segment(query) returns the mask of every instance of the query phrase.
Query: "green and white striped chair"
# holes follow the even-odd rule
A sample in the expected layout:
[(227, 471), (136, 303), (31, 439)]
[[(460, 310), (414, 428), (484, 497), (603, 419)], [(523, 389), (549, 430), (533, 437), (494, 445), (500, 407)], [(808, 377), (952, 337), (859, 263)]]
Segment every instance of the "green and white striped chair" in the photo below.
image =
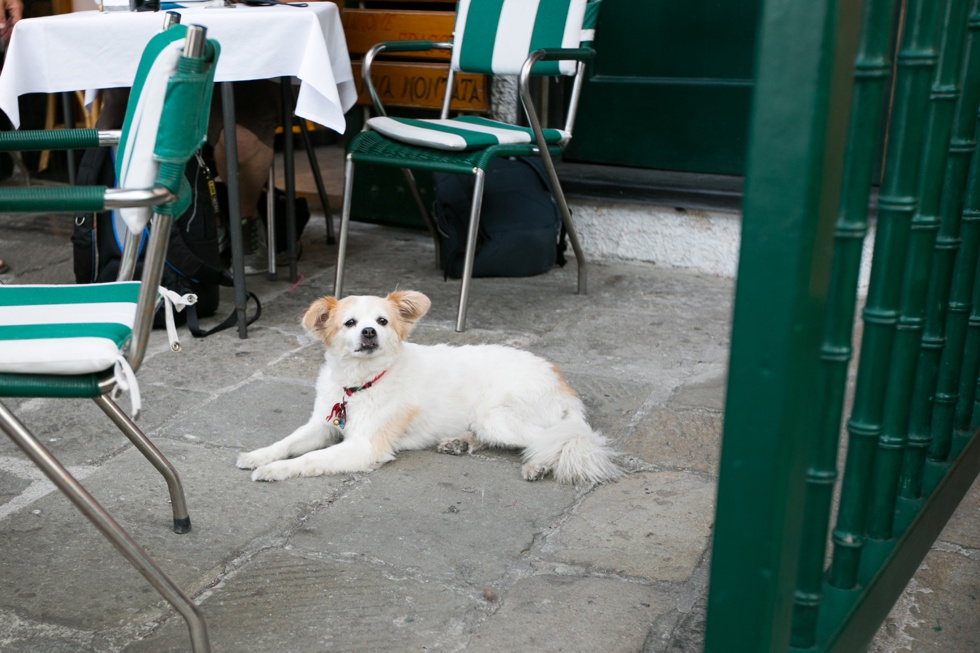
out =
[[(585, 261), (551, 157), (560, 155), (570, 139), (586, 62), (595, 55), (591, 47), (601, 0), (459, 0), (452, 42), (412, 41), (382, 42), (365, 54), (362, 70), (363, 80), (378, 115), (368, 120), (364, 131), (356, 135), (347, 146), (344, 195), (334, 293), (339, 297), (342, 293), (355, 163), (362, 163), (474, 175), (475, 179), (456, 328), (459, 332), (465, 328), (466, 308), (478, 233), (485, 172), (492, 158), (541, 156), (578, 264), (578, 293), (587, 293)], [(388, 117), (371, 82), (371, 64), (378, 53), (415, 52), (443, 48), (453, 51), (440, 119), (424, 120)], [(518, 76), (519, 95), (530, 127), (520, 127), (473, 116), (448, 118), (454, 77), (457, 72)], [(564, 129), (543, 129), (528, 88), (531, 77), (542, 76), (574, 76)], [(416, 202), (432, 231), (434, 222), (415, 191)], [(406, 176), (415, 188), (409, 171)]]
[[(172, 504), (174, 531), (187, 533), (191, 528), (182, 485), (172, 465), (109, 395), (118, 388), (129, 389), (135, 419), (140, 400), (134, 373), (144, 357), (157, 303), (165, 300), (160, 282), (173, 217), (180, 215), (191, 201), (191, 190), (184, 176), (184, 166), (204, 142), (215, 68), (220, 48), (201, 27), (174, 25), (152, 38), (142, 54), (121, 133), (90, 129), (0, 133), (0, 150), (79, 149), (117, 144), (117, 187), (0, 188), (0, 215), (13, 212), (48, 213), (119, 210), (129, 230), (119, 282), (87, 285), (0, 285), (0, 397), (90, 397), (166, 479)], [(210, 650), (205, 624), (195, 604), (182, 591), (1, 401), (0, 427), (173, 606), (187, 621), (195, 651)], [(141, 237), (147, 224), (152, 225), (140, 281), (132, 281)], [(172, 335), (172, 348), (179, 349)]]

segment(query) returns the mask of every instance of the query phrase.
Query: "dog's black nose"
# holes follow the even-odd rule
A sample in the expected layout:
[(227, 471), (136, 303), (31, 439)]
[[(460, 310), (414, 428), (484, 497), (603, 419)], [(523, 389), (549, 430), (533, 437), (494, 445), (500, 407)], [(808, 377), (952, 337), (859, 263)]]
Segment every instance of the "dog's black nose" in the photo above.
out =
[(372, 327), (365, 327), (362, 331), (362, 337), (366, 339), (373, 339), (377, 337), (377, 331)]

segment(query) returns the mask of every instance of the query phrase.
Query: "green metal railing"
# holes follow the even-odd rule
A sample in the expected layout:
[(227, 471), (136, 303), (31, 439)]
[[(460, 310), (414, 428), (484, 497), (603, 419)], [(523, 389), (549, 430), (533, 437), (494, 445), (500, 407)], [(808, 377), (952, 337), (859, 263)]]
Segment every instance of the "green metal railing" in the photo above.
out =
[[(980, 157), (974, 155), (980, 97), (980, 0), (811, 0), (763, 0), (743, 211), (743, 231), (737, 284), (705, 644), (705, 651), (858, 650), (865, 648), (980, 469), (978, 374), (980, 370)], [(875, 238), (851, 412), (846, 423), (846, 444), (841, 439), (862, 250), (869, 225), (869, 208), (878, 143), (886, 117), (885, 156), (876, 205)], [(838, 480), (838, 458), (846, 450), (843, 475)]]

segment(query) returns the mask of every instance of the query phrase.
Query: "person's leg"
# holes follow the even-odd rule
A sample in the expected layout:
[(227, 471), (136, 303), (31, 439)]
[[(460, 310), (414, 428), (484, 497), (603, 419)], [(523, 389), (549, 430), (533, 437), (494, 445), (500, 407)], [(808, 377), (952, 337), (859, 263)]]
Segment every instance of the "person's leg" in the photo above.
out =
[[(257, 214), (257, 206), (262, 189), (266, 183), (274, 155), (273, 148), (265, 144), (253, 133), (241, 125), (236, 125), (238, 155), (239, 195), (242, 214), (242, 227), (245, 274), (259, 274), (268, 270), (268, 251), (266, 233)], [(214, 145), (214, 157), (218, 175), (227, 180), (227, 164), (224, 146), (225, 133), (222, 129)]]
[[(268, 270), (268, 253), (265, 229), (257, 213), (259, 199), (267, 180), (274, 156), (274, 135), (279, 118), (280, 110), (276, 84), (265, 80), (235, 82), (234, 89), (236, 124), (236, 143), (238, 152), (239, 197), (242, 214), (243, 238), (246, 274), (258, 274)], [(221, 115), (220, 97), (215, 94), (209, 126), (209, 141), (213, 146), (216, 169), (220, 177), (227, 180), (227, 164), (224, 147), (225, 132)]]
[[(265, 143), (251, 131), (239, 124), (236, 128), (236, 139), (238, 150), (238, 168), (241, 206), (244, 218), (254, 218), (261, 192), (267, 181), (269, 172), (274, 156), (273, 147)], [(224, 145), (225, 132), (222, 130), (214, 146), (214, 156), (218, 174), (225, 179), (227, 170)]]

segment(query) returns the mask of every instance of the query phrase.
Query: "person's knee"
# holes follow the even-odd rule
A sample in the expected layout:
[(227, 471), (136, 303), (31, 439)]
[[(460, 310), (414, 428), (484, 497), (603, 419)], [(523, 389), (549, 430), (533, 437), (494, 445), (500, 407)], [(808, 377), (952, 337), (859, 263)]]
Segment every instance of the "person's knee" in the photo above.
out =
[(236, 142), (238, 150), (238, 157), (240, 161), (260, 160), (267, 159), (271, 156), (272, 148), (267, 145), (264, 139), (250, 130), (240, 125), (236, 125)]

